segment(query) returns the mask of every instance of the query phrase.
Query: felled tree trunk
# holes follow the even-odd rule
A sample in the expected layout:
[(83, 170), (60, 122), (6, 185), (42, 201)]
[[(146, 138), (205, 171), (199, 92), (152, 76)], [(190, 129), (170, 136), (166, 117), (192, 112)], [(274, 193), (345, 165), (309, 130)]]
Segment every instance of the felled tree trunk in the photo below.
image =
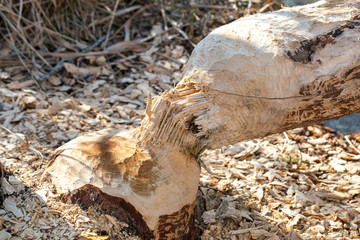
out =
[(80, 203), (84, 206), (97, 205), (126, 222), (145, 239), (196, 239), (194, 224), (194, 207), (200, 172), (197, 158), (204, 149), (215, 148), (247, 139), (256, 138), (360, 111), (360, 30), (359, 2), (349, 0), (345, 1), (323, 1), (310, 5), (247, 17), (216, 29), (195, 48), (185, 70), (182, 80), (175, 88), (149, 101), (142, 126), (132, 132), (104, 131), (80, 137), (58, 148), (46, 173), (67, 201)]

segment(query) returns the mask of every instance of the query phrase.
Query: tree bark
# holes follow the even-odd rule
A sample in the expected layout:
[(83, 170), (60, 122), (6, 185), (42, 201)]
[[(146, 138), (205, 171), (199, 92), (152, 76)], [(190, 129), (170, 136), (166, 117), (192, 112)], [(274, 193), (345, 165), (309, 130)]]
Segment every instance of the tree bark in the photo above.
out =
[(175, 88), (149, 101), (142, 126), (133, 131), (104, 131), (84, 136), (71, 141), (58, 149), (46, 173), (66, 200), (88, 206), (96, 204), (128, 223), (145, 239), (196, 239), (196, 232), (194, 226), (194, 207), (200, 172), (197, 158), (204, 149), (215, 148), (247, 139), (256, 138), (360, 111), (360, 2), (346, 0), (342, 1), (322, 1), (309, 5), (243, 18), (215, 30), (196, 46), (188, 63), (181, 81)]

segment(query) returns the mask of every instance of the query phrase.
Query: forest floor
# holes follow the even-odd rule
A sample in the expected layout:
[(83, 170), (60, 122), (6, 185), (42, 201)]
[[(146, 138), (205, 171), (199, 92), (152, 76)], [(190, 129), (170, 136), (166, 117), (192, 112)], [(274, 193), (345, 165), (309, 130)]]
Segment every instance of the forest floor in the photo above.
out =
[[(183, 29), (192, 30), (175, 24), (168, 28), (161, 19), (147, 27), (142, 39), (122, 41), (112, 45), (106, 51), (117, 51), (111, 57), (106, 54), (83, 54), (71, 62), (63, 63), (64, 69), (45, 78), (42, 70), (27, 72), (28, 63), (22, 66), (14, 65), (16, 57), (10, 45), (1, 44), (0, 54), (1, 60), (8, 59), (0, 64), (0, 150), (1, 178), (0, 239), (139, 239), (128, 225), (107, 214), (102, 214), (92, 209), (82, 209), (78, 206), (61, 202), (54, 186), (40, 180), (51, 155), (59, 146), (80, 135), (106, 128), (134, 128), (139, 126), (143, 117), (148, 91), (154, 97), (175, 86), (190, 55), (193, 46), (202, 36), (197, 39)], [(321, 125), (315, 125), (243, 142), (206, 152), (200, 157), (203, 164), (196, 209), (196, 221), (201, 239), (272, 239), (360, 239), (360, 133), (344, 135)], [(221, 16), (211, 23), (213, 28), (243, 15)], [(125, 34), (132, 28), (124, 27)], [(34, 75), (43, 80), (34, 80)]]

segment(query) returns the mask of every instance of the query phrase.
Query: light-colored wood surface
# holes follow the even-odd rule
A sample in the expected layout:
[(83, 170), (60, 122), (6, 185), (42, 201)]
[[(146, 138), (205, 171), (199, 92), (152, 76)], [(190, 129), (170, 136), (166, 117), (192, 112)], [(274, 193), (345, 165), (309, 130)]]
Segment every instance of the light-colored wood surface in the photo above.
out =
[(244, 140), (258, 137), (360, 111), (360, 60), (359, 3), (349, 1), (321, 1), (314, 4), (244, 18), (217, 29), (197, 45), (187, 65), (181, 82), (173, 89), (149, 101), (142, 126), (133, 132), (99, 132), (75, 139), (57, 150), (54, 159), (47, 172), (58, 189), (64, 193), (76, 190), (85, 185), (89, 184), (98, 188), (105, 193), (125, 200), (138, 211), (156, 239), (178, 239), (191, 236), (194, 213), (193, 209), (199, 178), (200, 168), (196, 160), (200, 153), (206, 148), (214, 148)]

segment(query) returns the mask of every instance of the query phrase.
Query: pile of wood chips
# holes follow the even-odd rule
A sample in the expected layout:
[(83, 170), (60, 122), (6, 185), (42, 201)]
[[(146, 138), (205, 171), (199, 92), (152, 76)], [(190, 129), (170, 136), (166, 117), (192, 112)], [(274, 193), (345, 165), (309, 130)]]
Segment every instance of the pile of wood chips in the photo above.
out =
[(326, 127), (316, 126), (301, 128), (264, 138), (239, 143), (213, 151), (206, 152), (202, 158), (208, 169), (203, 169), (199, 194), (198, 214), (202, 214), (198, 224), (204, 228), (202, 239), (292, 239), (359, 239), (360, 215), (360, 150), (360, 134), (355, 134), (344, 136)]
[[(76, 62), (64, 64), (65, 70), (49, 77), (39, 83), (29, 78), (21, 67), (7, 66), (0, 68), (0, 146), (1, 180), (0, 239), (139, 239), (131, 227), (111, 216), (97, 212), (93, 209), (81, 209), (80, 206), (63, 203), (53, 186), (39, 181), (52, 153), (57, 147), (82, 134), (106, 128), (133, 128), (139, 126), (143, 117), (148, 94), (156, 96), (176, 85), (181, 76), (181, 71), (191, 53), (175, 39), (182, 38), (182, 43), (187, 41), (182, 32), (176, 30), (166, 31), (159, 22), (152, 27), (150, 44), (123, 43), (113, 47), (132, 49), (138, 51), (134, 56), (118, 58), (109, 62), (107, 56), (87, 56)], [(243, 142), (204, 153), (202, 157), (203, 166), (196, 210), (196, 222), (203, 240), (212, 239), (344, 239), (359, 238), (360, 216), (360, 134), (342, 135), (322, 126), (313, 126), (294, 130), (260, 139)]]

